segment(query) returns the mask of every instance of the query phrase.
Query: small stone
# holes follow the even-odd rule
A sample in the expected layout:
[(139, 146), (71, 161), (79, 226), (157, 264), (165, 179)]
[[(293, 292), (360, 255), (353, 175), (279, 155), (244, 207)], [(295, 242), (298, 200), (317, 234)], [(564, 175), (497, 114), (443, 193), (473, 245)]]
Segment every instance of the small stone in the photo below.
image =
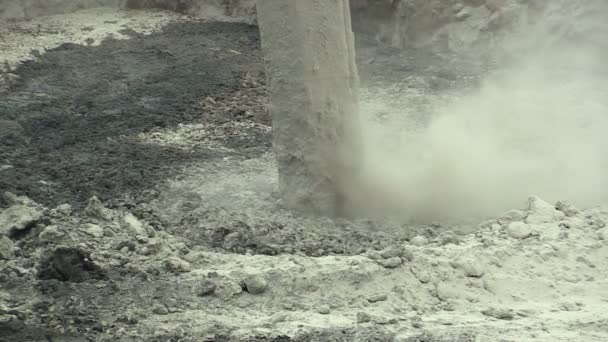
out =
[(54, 225), (52, 225), (44, 228), (42, 232), (39, 235), (39, 239), (43, 242), (51, 242), (56, 241), (61, 239), (65, 236), (64, 232), (60, 231), (58, 227)]
[(429, 242), (427, 238), (419, 235), (411, 239), (410, 243), (413, 245), (421, 247), (422, 246), (428, 245)]
[(389, 297), (385, 294), (381, 294), (379, 295), (375, 295), (371, 297), (367, 298), (367, 301), (371, 303), (381, 302), (382, 301), (386, 301), (388, 298)]
[(0, 235), (4, 235), (9, 236), (18, 231), (24, 230), (32, 226), (41, 218), (43, 213), (42, 210), (35, 207), (19, 204), (21, 205), (14, 205), (0, 212)]
[(322, 305), (317, 309), (318, 313), (325, 315), (330, 313), (331, 310), (329, 306), (327, 305)]
[(505, 230), (505, 233), (510, 237), (516, 239), (525, 239), (533, 235), (533, 231), (531, 226), (521, 221), (516, 221), (518, 222), (513, 222), (509, 224)]
[(390, 269), (393, 269), (399, 267), (402, 263), (402, 259), (398, 257), (392, 257), (394, 258), (384, 259), (386, 260), (381, 260), (380, 263), (383, 267)]
[(397, 257), (401, 257), (404, 255), (405, 251), (403, 247), (404, 246), (390, 246), (381, 251), (380, 254), (382, 258), (387, 259)]
[(260, 294), (266, 291), (266, 290), (268, 286), (267, 282), (263, 277), (256, 275), (249, 277), (245, 279), (244, 283), (246, 290), (246, 291), (252, 294)]
[(104, 236), (104, 232), (102, 228), (98, 225), (89, 223), (88, 224), (84, 224), (81, 230), (86, 233), (94, 237), (99, 238), (103, 237)]
[(370, 315), (364, 312), (358, 312), (356, 316), (357, 323), (364, 323), (371, 322), (372, 319)]
[(514, 318), (515, 316), (513, 310), (506, 308), (487, 308), (489, 309), (482, 310), (481, 313), (487, 316), (503, 320), (510, 320)]
[(208, 279), (205, 279), (201, 284), (196, 293), (200, 296), (207, 296), (213, 294), (215, 290), (216, 286), (214, 282)]
[(127, 246), (125, 246), (121, 248), (120, 251), (121, 253), (125, 254), (129, 252), (129, 247)]
[(160, 304), (156, 304), (153, 308), (152, 312), (155, 314), (160, 315), (166, 315), (170, 312), (169, 311), (166, 307), (166, 306)]
[(14, 255), (14, 244), (11, 239), (3, 235), (0, 235), (0, 259), (10, 259), (15, 256)]

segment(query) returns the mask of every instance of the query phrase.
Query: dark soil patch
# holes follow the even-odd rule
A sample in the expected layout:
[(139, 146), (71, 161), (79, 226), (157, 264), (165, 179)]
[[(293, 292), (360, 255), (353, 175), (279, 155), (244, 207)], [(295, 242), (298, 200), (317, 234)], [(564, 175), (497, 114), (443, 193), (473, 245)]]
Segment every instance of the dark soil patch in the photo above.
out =
[(90, 259), (90, 255), (83, 251), (72, 248), (58, 248), (44, 261), (40, 267), (38, 277), (41, 279), (56, 279), (62, 281), (81, 282), (90, 279), (104, 279), (102, 271)]
[[(161, 32), (145, 36), (132, 32), (129, 40), (106, 39), (98, 47), (66, 44), (46, 52), (35, 61), (25, 62), (15, 71), (20, 79), (8, 95), (0, 97), (0, 165), (5, 165), (0, 178), (0, 189), (24, 195), (48, 206), (66, 203), (81, 206), (91, 195), (106, 200), (128, 193), (141, 193), (174, 174), (179, 165), (219, 157), (217, 152), (204, 149), (189, 151), (163, 146), (142, 144), (137, 138), (138, 133), (170, 128), (182, 123), (227, 121), (204, 110), (201, 101), (207, 97), (229, 99), (243, 88), (243, 74), (260, 80), (259, 86), (264, 87), (258, 29), (246, 24), (193, 21), (170, 24)], [(253, 134), (248, 136), (251, 141), (225, 141), (227, 145), (245, 146), (238, 153), (248, 157), (270, 147), (270, 137)], [(256, 106), (251, 120), (264, 117)]]

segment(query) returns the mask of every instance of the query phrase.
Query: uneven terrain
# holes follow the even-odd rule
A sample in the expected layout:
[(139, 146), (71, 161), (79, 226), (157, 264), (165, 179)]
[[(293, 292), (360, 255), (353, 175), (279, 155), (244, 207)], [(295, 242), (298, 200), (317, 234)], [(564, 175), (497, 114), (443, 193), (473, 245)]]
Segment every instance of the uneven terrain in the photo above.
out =
[[(608, 227), (608, 210), (597, 206), (579, 210), (568, 202), (548, 203), (537, 197), (521, 196), (519, 208), (485, 219), (474, 218), (456, 223), (383, 219), (339, 220), (303, 217), (285, 210), (277, 194), (277, 180), (271, 147), (271, 124), (266, 111), (265, 81), (257, 27), (245, 24), (207, 21), (168, 12), (92, 9), (71, 14), (43, 17), (27, 22), (0, 23), (1, 78), (0, 87), (0, 285), (0, 341), (564, 341), (605, 341), (608, 337)], [(425, 130), (438, 107), (478, 87), (492, 62), (458, 58), (444, 52), (386, 45), (370, 34), (357, 36), (358, 56), (362, 80), (364, 121), (376, 124), (406, 122), (405, 130)]]

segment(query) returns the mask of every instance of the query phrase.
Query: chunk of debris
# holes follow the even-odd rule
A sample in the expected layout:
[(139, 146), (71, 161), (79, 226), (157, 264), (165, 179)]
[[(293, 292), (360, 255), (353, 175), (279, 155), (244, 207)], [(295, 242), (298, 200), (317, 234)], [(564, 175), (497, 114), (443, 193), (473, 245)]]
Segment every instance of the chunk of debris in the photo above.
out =
[(380, 254), (384, 259), (388, 259), (396, 257), (402, 257), (405, 253), (405, 251), (403, 246), (389, 246), (380, 252)]
[(389, 298), (388, 297), (386, 294), (378, 294), (380, 295), (375, 295), (371, 297), (367, 298), (367, 301), (371, 303), (373, 303), (385, 301)]
[(472, 15), (471, 11), (469, 7), (465, 7), (458, 11), (455, 16), (457, 20), (464, 20), (468, 18)]
[(319, 307), (317, 310), (318, 313), (325, 315), (329, 314), (331, 311), (330, 306), (325, 304), (320, 306)]
[(362, 254), (362, 255), (372, 260), (378, 260), (382, 259), (382, 256), (380, 252), (375, 250), (369, 250)]
[(260, 294), (266, 291), (266, 290), (268, 286), (267, 281), (261, 276), (255, 275), (247, 277), (244, 281), (245, 292), (246, 291), (252, 294)]
[(104, 233), (103, 229), (98, 225), (90, 223), (89, 223), (82, 225), (81, 229), (83, 232), (97, 238), (103, 237)]
[(356, 316), (356, 319), (357, 323), (366, 323), (371, 322), (372, 319), (370, 315), (364, 312), (358, 312)]
[(428, 245), (429, 242), (427, 238), (423, 236), (419, 235), (411, 239), (410, 243), (413, 245), (421, 247), (422, 246)]
[(49, 225), (51, 226), (46, 226), (38, 236), (41, 242), (55, 242), (61, 239), (65, 236), (64, 232), (60, 231), (58, 227), (54, 225)]
[(535, 224), (548, 223), (558, 221), (566, 215), (564, 213), (558, 210), (552, 205), (535, 196), (533, 196), (528, 199), (527, 212), (528, 214), (525, 220), (526, 223), (531, 224)]
[(431, 278), (430, 274), (424, 269), (420, 267), (414, 266), (410, 268), (411, 271), (414, 275), (421, 283), (425, 284), (429, 282), (430, 282)]
[(514, 209), (515, 210), (510, 210), (503, 214), (498, 220), (498, 221), (502, 226), (506, 226), (511, 223), (513, 222), (520, 221), (524, 221), (525, 217), (525, 216), (524, 212), (520, 210)]
[(581, 310), (581, 306), (576, 304), (577, 303), (569, 302), (566, 302), (559, 304), (559, 309), (562, 311), (572, 312), (575, 311), (579, 311)]
[(218, 279), (215, 284), (216, 285), (214, 293), (219, 299), (227, 300), (243, 292), (242, 286), (238, 283), (229, 279)]
[(437, 242), (442, 246), (449, 244), (452, 244), (457, 245), (460, 243), (460, 239), (458, 235), (452, 231), (446, 231), (441, 233), (437, 239)]
[(461, 256), (455, 260), (451, 263), (453, 267), (462, 270), (466, 276), (478, 278), (482, 276), (485, 272), (483, 265), (480, 259), (472, 256)]
[(209, 279), (205, 279), (201, 284), (196, 293), (200, 296), (206, 296), (211, 295), (214, 293), (216, 286), (214, 282)]
[(191, 271), (191, 264), (186, 261), (174, 256), (169, 256), (165, 261), (165, 266), (168, 271), (175, 273), (185, 273)]
[(160, 304), (156, 304), (153, 308), (152, 311), (154, 314), (161, 315), (166, 315), (170, 312), (169, 311), (165, 305)]
[(384, 267), (390, 269), (396, 268), (400, 266), (403, 262), (401, 258), (399, 257), (394, 257), (392, 258), (381, 260), (378, 262)]
[(14, 244), (12, 240), (6, 236), (2, 235), (0, 235), (0, 259), (10, 259), (15, 256), (14, 255)]
[(56, 207), (54, 210), (58, 213), (66, 215), (71, 213), (72, 211), (72, 206), (69, 204), (65, 203)]
[(486, 316), (498, 319), (505, 320), (512, 320), (515, 316), (513, 310), (506, 308), (488, 308), (483, 310), (480, 312)]
[(533, 235), (533, 230), (530, 225), (520, 221), (516, 222), (513, 222), (509, 224), (505, 230), (505, 233), (510, 237), (516, 239), (525, 239)]
[(43, 211), (38, 208), (26, 205), (18, 204), (19, 205), (14, 205), (0, 212), (0, 235), (3, 235), (11, 237), (18, 232), (32, 227), (43, 215)]
[(145, 236), (147, 233), (144, 228), (143, 224), (132, 214), (130, 213), (126, 213), (122, 218), (122, 223), (123, 227), (132, 233), (132, 234)]
[(440, 300), (445, 301), (452, 299), (460, 298), (460, 294), (457, 289), (453, 286), (449, 284), (442, 282), (441, 282), (437, 284), (436, 283), (435, 292), (437, 296)]
[(558, 201), (556, 204), (556, 209), (562, 212), (568, 217), (573, 217), (579, 214), (580, 214), (580, 210), (573, 205), (565, 201)]
[(112, 214), (110, 210), (106, 208), (96, 196), (92, 196), (88, 201), (87, 207), (85, 208), (84, 212), (91, 217), (96, 218), (102, 220), (112, 220)]

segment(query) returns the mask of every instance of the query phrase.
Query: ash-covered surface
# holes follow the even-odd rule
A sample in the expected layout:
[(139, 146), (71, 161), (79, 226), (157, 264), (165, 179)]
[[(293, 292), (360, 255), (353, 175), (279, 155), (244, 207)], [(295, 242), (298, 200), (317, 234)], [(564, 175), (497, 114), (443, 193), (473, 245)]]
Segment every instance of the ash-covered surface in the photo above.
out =
[[(204, 108), (204, 98), (211, 97), (218, 101), (229, 100), (245, 87), (248, 78), (256, 81), (255, 86), (264, 87), (257, 28), (243, 24), (191, 21), (170, 24), (160, 32), (144, 36), (126, 28), (122, 31), (133, 36), (128, 40), (106, 39), (97, 47), (67, 43), (48, 51), (38, 52), (39, 58), (22, 63), (12, 74), (17, 80), (8, 93), (3, 95), (0, 102), (0, 162), (3, 166), (0, 189), (26, 195), (46, 205), (68, 203), (78, 206), (94, 194), (105, 200), (125, 194), (149, 189), (172, 175), (177, 167), (189, 162), (225, 157), (227, 153), (220, 153), (201, 146), (195, 150), (186, 151), (168, 146), (149, 146), (138, 141), (136, 135), (188, 123), (249, 120), (264, 117), (263, 108), (234, 108), (221, 118)], [(223, 142), (228, 146), (238, 146), (238, 150), (230, 154), (254, 157), (269, 148), (270, 134), (253, 132), (244, 136), (226, 134)]]
[(83, 211), (74, 211), (67, 205), (48, 209), (26, 198), (4, 194), (2, 203), (9, 208), (0, 212), (2, 227), (10, 226), (20, 232), (0, 236), (0, 341), (383, 341), (518, 341), (568, 341), (579, 338), (599, 342), (607, 337), (605, 312), (608, 239), (608, 211), (598, 209), (582, 211), (566, 203), (551, 205), (535, 197), (530, 198), (525, 208), (482, 223), (475, 234), (464, 237), (442, 235), (435, 238), (418, 235), (409, 241), (396, 241), (386, 248), (370, 248), (357, 256), (326, 256), (314, 258), (301, 254), (257, 255), (220, 252), (155, 226), (153, 221), (137, 218), (128, 207), (108, 208), (92, 197)]

